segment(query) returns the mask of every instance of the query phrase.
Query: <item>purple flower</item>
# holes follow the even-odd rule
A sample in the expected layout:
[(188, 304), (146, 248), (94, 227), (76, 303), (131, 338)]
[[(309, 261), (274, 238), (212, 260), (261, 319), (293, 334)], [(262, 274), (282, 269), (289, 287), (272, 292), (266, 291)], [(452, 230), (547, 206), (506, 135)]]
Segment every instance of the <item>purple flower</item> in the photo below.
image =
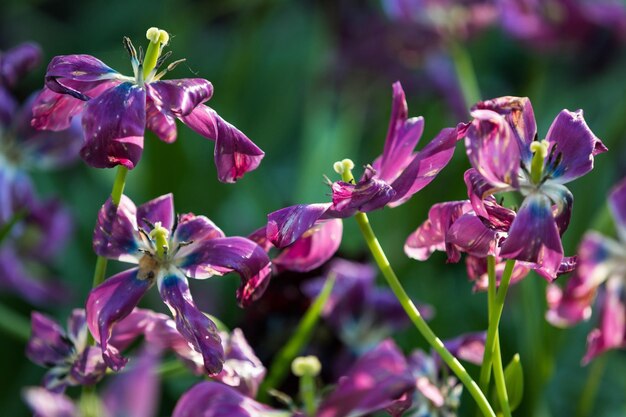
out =
[[(158, 407), (159, 391), (159, 383), (156, 370), (158, 356), (154, 351), (146, 350), (137, 358), (136, 363), (126, 372), (114, 376), (101, 394), (101, 402), (94, 398), (81, 398), (89, 401), (90, 411), (96, 413), (93, 415), (112, 416), (152, 417), (156, 415)], [(28, 405), (38, 417), (83, 417), (84, 404), (77, 404), (64, 394), (52, 392), (40, 387), (31, 387), (24, 390), (23, 396)]]
[[(414, 382), (408, 370), (405, 358), (392, 341), (388, 340), (360, 358), (348, 372), (339, 381), (335, 389), (322, 400), (314, 417), (355, 417), (369, 414), (389, 407), (404, 393), (411, 390)], [(263, 416), (288, 416), (301, 414), (272, 409), (244, 395), (230, 387), (212, 382), (203, 382), (194, 386), (181, 397), (174, 410), (173, 417), (212, 416), (252, 417)]]
[(17, 106), (9, 91), (12, 88), (16, 85), (20, 78), (33, 69), (38, 65), (41, 59), (41, 51), (38, 45), (31, 43), (23, 43), (5, 52), (0, 51), (0, 124), (6, 125), (11, 118)]
[(113, 370), (119, 370), (125, 363), (118, 350), (108, 343), (114, 325), (129, 314), (149, 288), (156, 282), (162, 299), (172, 312), (179, 332), (202, 356), (206, 370), (212, 375), (221, 371), (224, 358), (224, 353), (216, 325), (194, 305), (188, 285), (187, 277), (202, 279), (235, 271), (242, 277), (242, 283), (237, 292), (237, 299), (242, 306), (246, 306), (260, 296), (268, 284), (270, 268), (267, 254), (255, 243), (243, 237), (226, 237), (222, 231), (206, 217), (189, 214), (175, 216), (172, 195), (168, 194), (150, 201), (138, 207), (124, 195), (118, 207), (108, 200), (100, 211), (93, 242), (95, 252), (100, 256), (136, 264), (136, 267), (115, 275), (91, 291), (87, 301), (87, 319), (89, 327), (96, 340), (101, 343), (105, 361)]
[(510, 226), (506, 240), (502, 244), (499, 255), (503, 258), (529, 262), (538, 264), (549, 278), (555, 278), (564, 258), (561, 237), (567, 228), (571, 214), (573, 197), (564, 184), (584, 175), (593, 168), (594, 156), (607, 150), (603, 144), (591, 131), (584, 120), (582, 110), (574, 112), (562, 110), (551, 125), (545, 140), (537, 140), (536, 124), (532, 107), (528, 98), (503, 97), (478, 103), (472, 110), (473, 121), (461, 129), (465, 139), (467, 154), (473, 167), (464, 174), (470, 199), (477, 215), (485, 218), (489, 217), (484, 201), (491, 194), (513, 190), (519, 191), (525, 199)]
[(549, 310), (546, 317), (553, 325), (568, 326), (590, 318), (594, 299), (598, 298), (600, 309), (600, 326), (589, 333), (587, 351), (582, 363), (586, 363), (607, 350), (626, 347), (626, 306), (624, 302), (626, 293), (626, 178), (618, 184), (610, 194), (608, 199), (620, 240), (619, 242), (592, 231), (585, 234), (578, 250), (578, 267), (563, 290), (554, 285), (549, 288), (548, 295)]
[[(358, 182), (352, 183), (341, 181), (332, 183), (332, 203), (298, 205), (285, 208), (269, 214), (266, 229), (267, 237), (274, 246), (281, 248), (289, 246), (308, 233), (322, 221), (350, 217), (359, 212), (367, 212), (387, 206), (395, 207), (405, 202), (414, 194), (430, 183), (449, 161), (452, 156), (457, 139), (457, 130), (452, 128), (443, 129), (436, 138), (429, 143), (420, 151), (413, 152), (421, 136), (424, 122), (422, 117), (408, 118), (408, 110), (403, 90), (398, 81), (393, 86), (393, 95), (391, 119), (383, 152), (371, 165), (366, 166), (364, 174)], [(351, 161), (345, 160), (341, 169), (352, 169)], [(326, 261), (333, 254), (326, 253)]]
[[(56, 56), (49, 64), (46, 75), (46, 89), (39, 97), (34, 108), (33, 126), (54, 130), (65, 129), (72, 117), (81, 112), (85, 141), (80, 153), (83, 159), (90, 165), (97, 168), (108, 168), (120, 165), (133, 170), (142, 155), (145, 129), (153, 131), (162, 141), (170, 143), (176, 140), (176, 118), (201, 135), (216, 142), (214, 155), (219, 180), (223, 182), (233, 182), (258, 166), (265, 154), (240, 131), (220, 117), (214, 110), (203, 104), (211, 98), (213, 91), (212, 83), (203, 79), (160, 80), (181, 61), (176, 61), (159, 73), (159, 68), (170, 54), (160, 55), (170, 36), (164, 31), (152, 27), (147, 34), (150, 44), (145, 57), (138, 56), (130, 40), (125, 38), (124, 43), (130, 55), (133, 68), (133, 77), (122, 75), (94, 57), (87, 55)], [(154, 61), (149, 60), (150, 50), (155, 52), (151, 55)]]
[[(367, 351), (378, 345), (381, 341), (407, 326), (410, 322), (404, 310), (390, 290), (375, 286), (376, 269), (367, 264), (361, 264), (341, 259), (334, 259), (327, 268), (326, 276), (307, 282), (303, 287), (303, 292), (311, 298), (317, 297), (321, 291), (327, 278), (331, 276), (335, 276), (335, 283), (321, 314), (346, 345), (358, 353)], [(431, 306), (421, 305), (418, 310), (428, 319), (433, 315)]]

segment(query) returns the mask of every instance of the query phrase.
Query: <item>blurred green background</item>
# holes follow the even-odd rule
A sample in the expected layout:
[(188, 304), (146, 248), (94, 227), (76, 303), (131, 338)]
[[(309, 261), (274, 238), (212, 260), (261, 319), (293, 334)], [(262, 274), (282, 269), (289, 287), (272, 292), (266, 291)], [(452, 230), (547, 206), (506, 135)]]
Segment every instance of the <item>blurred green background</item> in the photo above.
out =
[[(346, 33), (351, 21), (368, 14), (384, 16), (377, 1), (298, 1), (268, 0), (198, 1), (155, 0), (150, 2), (114, 0), (85, 2), (4, 0), (0, 4), (0, 51), (24, 41), (35, 41), (43, 47), (44, 63), (18, 86), (22, 98), (42, 86), (46, 63), (57, 54), (91, 53), (122, 73), (132, 73), (121, 39), (126, 34), (138, 45), (145, 43), (145, 30), (153, 25), (171, 32), (172, 59), (187, 58), (169, 78), (200, 77), (211, 80), (216, 92), (208, 104), (244, 132), (267, 153), (261, 167), (234, 185), (218, 183), (213, 158), (213, 144), (180, 125), (178, 141), (168, 146), (148, 132), (142, 161), (128, 177), (126, 192), (137, 204), (172, 191), (178, 211), (207, 215), (229, 235), (245, 235), (265, 224), (266, 214), (290, 204), (327, 201), (329, 192), (322, 175), (335, 179), (332, 162), (349, 156), (359, 165), (371, 162), (382, 151), (390, 110), (392, 82), (399, 78), (405, 87), (411, 116), (423, 115), (427, 121), (423, 144), (441, 129), (470, 118), (453, 111), (420, 64), (399, 69), (386, 64), (389, 53), (374, 47), (366, 59), (355, 59), (349, 51), (358, 40)], [(465, 44), (473, 60), (483, 99), (505, 95), (530, 96), (538, 122), (540, 135), (544, 135), (559, 110), (584, 108), (587, 123), (611, 150), (597, 158), (595, 170), (569, 185), (576, 199), (571, 225), (563, 240), (567, 254), (573, 254), (584, 231), (602, 218), (607, 190), (626, 174), (626, 48), (622, 45), (586, 45), (576, 49), (536, 50), (515, 40), (495, 26)], [(424, 220), (432, 203), (466, 198), (462, 174), (469, 166), (461, 143), (452, 162), (433, 183), (403, 206), (373, 213), (370, 218), (391, 261), (412, 296), (437, 308), (431, 324), (442, 338), (486, 328), (486, 295), (472, 293), (463, 264), (449, 266), (438, 252), (425, 264), (406, 258), (402, 249), (406, 236)], [(505, 361), (519, 351), (526, 371), (526, 399), (517, 416), (572, 416), (590, 369), (581, 367), (587, 333), (596, 320), (565, 331), (552, 328), (544, 320), (546, 283), (535, 275), (512, 288), (503, 317), (502, 336)], [(71, 287), (74, 301), (47, 312), (63, 320), (71, 309), (82, 305), (91, 283), (95, 258), (90, 242), (97, 211), (110, 192), (114, 171), (89, 169), (81, 161), (69, 170), (34, 175), (39, 192), (47, 196), (57, 195), (66, 201), (77, 221), (74, 238), (54, 268)], [(0, 336), (0, 414), (8, 416), (30, 415), (20, 399), (21, 387), (38, 384), (44, 371), (24, 358), (24, 343)], [(626, 354), (610, 351), (592, 416), (626, 416)], [(230, 276), (194, 284), (196, 302), (234, 328), (244, 320), (244, 313), (235, 306), (236, 277)], [(346, 220), (341, 254), (352, 259), (366, 259), (365, 247), (353, 220)], [(169, 415), (173, 402), (189, 381), (164, 385), (162, 415)], [(407, 352), (414, 346), (426, 347), (411, 328), (396, 338)], [(0, 300), (27, 317), (32, 307), (11, 296), (1, 295)], [(144, 305), (164, 310), (154, 291)], [(389, 34), (372, 26), (367, 42)], [(110, 274), (123, 267), (112, 261)]]

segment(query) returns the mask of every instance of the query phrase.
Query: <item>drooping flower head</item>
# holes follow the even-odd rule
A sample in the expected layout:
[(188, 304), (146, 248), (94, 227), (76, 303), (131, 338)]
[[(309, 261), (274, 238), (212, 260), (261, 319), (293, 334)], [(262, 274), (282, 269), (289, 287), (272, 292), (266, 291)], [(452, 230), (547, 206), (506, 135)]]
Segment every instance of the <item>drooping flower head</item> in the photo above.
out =
[(118, 370), (126, 363), (116, 348), (108, 343), (113, 326), (131, 312), (148, 289), (157, 283), (161, 297), (173, 314), (178, 331), (202, 356), (206, 370), (213, 375), (222, 369), (224, 354), (218, 331), (214, 323), (195, 306), (188, 285), (187, 277), (202, 279), (235, 271), (242, 277), (242, 284), (237, 292), (237, 299), (244, 307), (260, 296), (269, 282), (269, 260), (264, 250), (255, 243), (243, 237), (226, 237), (222, 231), (206, 217), (189, 214), (175, 216), (172, 195), (168, 194), (136, 207), (131, 200), (123, 195), (118, 206), (108, 200), (100, 211), (94, 234), (94, 251), (100, 256), (136, 264), (137, 266), (112, 277), (91, 291), (87, 301), (87, 321), (94, 338), (101, 343), (105, 361), (113, 370)]
[(469, 159), (473, 167), (464, 174), (471, 203), (476, 214), (484, 218), (489, 218), (484, 201), (488, 196), (498, 192), (517, 190), (525, 197), (508, 232), (508, 236), (502, 244), (499, 255), (503, 258), (530, 262), (540, 265), (548, 277), (554, 278), (563, 260), (563, 250), (560, 236), (565, 232), (569, 223), (574, 198), (564, 184), (587, 173), (593, 168), (594, 156), (608, 150), (586, 124), (581, 110), (574, 112), (562, 110), (552, 124), (544, 140), (537, 140), (537, 129), (532, 107), (528, 98), (503, 97), (478, 103), (472, 110), (473, 121), (462, 129)]
[(589, 334), (587, 341), (587, 351), (582, 363), (586, 363), (607, 350), (626, 347), (626, 180), (622, 180), (609, 195), (609, 204), (619, 236), (619, 242), (593, 231), (586, 233), (578, 250), (578, 266), (563, 290), (555, 285), (549, 286), (548, 297), (549, 310), (546, 316), (551, 323), (558, 326), (569, 326), (590, 318), (594, 301), (597, 297), (600, 308), (600, 325)]
[(164, 142), (170, 143), (176, 140), (176, 119), (180, 120), (201, 135), (216, 142), (214, 155), (219, 180), (223, 182), (233, 182), (258, 166), (264, 154), (261, 150), (236, 128), (224, 120), (211, 108), (203, 104), (212, 97), (213, 87), (209, 81), (200, 78), (172, 80), (161, 80), (163, 76), (183, 60), (175, 61), (159, 72), (170, 53), (162, 54), (163, 48), (169, 43), (169, 35), (164, 31), (152, 27), (146, 32), (149, 43), (145, 55), (138, 54), (128, 37), (123, 40), (130, 57), (134, 76), (122, 75), (91, 55), (78, 55), (56, 56), (49, 64), (46, 75), (46, 87), (35, 103), (33, 125), (38, 128), (54, 130), (65, 129), (72, 117), (82, 112), (82, 125), (85, 137), (85, 142), (80, 152), (83, 159), (90, 165), (97, 168), (108, 168), (120, 165), (132, 170), (139, 162), (143, 149), (145, 128), (151, 130)]
[[(457, 139), (457, 130), (453, 128), (444, 129), (420, 151), (413, 151), (423, 132), (424, 121), (422, 117), (408, 118), (408, 110), (404, 92), (398, 81), (393, 86), (393, 96), (391, 118), (383, 152), (371, 165), (366, 166), (362, 177), (357, 181), (338, 181), (331, 184), (332, 194), (332, 203), (327, 203), (291, 206), (269, 214), (266, 229), (267, 238), (276, 247), (283, 248), (293, 244), (304, 236), (309, 236), (321, 229), (322, 223), (330, 220), (350, 217), (359, 212), (367, 212), (388, 206), (395, 207), (404, 203), (413, 195), (430, 183), (451, 159)], [(345, 160), (335, 164), (335, 171), (344, 174), (355, 168), (351, 160)], [(323, 255), (316, 258), (318, 266), (331, 257), (334, 252), (318, 251)]]

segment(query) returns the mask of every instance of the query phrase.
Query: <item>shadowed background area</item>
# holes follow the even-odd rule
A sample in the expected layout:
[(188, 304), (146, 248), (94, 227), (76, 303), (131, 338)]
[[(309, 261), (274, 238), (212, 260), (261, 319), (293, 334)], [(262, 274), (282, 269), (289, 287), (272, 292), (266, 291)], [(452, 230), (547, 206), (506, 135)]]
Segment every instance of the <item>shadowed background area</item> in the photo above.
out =
[[(212, 81), (215, 91), (209, 105), (244, 132), (267, 154), (259, 167), (234, 185), (217, 182), (212, 143), (179, 124), (177, 142), (167, 145), (148, 132), (143, 157), (137, 168), (128, 174), (126, 192), (137, 204), (172, 191), (177, 211), (207, 215), (229, 235), (246, 235), (265, 224), (267, 213), (292, 204), (327, 201), (330, 192), (323, 175), (336, 180), (332, 162), (349, 156), (356, 164), (355, 174), (361, 175), (360, 166), (373, 160), (382, 150), (390, 111), (392, 82), (400, 80), (406, 91), (410, 116), (424, 115), (426, 127), (421, 146), (443, 128), (469, 120), (446, 47), (417, 25), (396, 24), (377, 1), (318, 1), (250, 0), (184, 1), (162, 0), (133, 2), (118, 0), (80, 2), (5, 0), (0, 4), (0, 51), (29, 40), (41, 45), (45, 59), (16, 89), (21, 100), (42, 86), (47, 63), (56, 55), (83, 53), (95, 56), (123, 74), (133, 73), (121, 40), (124, 35), (143, 46), (147, 27), (156, 26), (170, 32), (171, 60), (187, 58), (168, 78), (201, 77)], [(504, 28), (501, 17), (463, 42), (471, 57), (483, 99), (507, 95), (531, 97), (541, 137), (561, 108), (584, 110), (587, 123), (611, 151), (597, 157), (594, 171), (568, 185), (575, 197), (573, 217), (563, 242), (566, 254), (573, 254), (584, 231), (593, 226), (609, 234), (605, 203), (608, 189), (626, 174), (626, 42), (602, 25), (580, 40), (564, 28), (556, 46), (545, 40), (523, 40)], [(437, 202), (467, 198), (462, 173), (470, 167), (460, 142), (452, 161), (430, 185), (401, 207), (374, 212), (369, 218), (396, 271), (412, 297), (436, 307), (431, 324), (442, 338), (486, 328), (486, 294), (473, 292), (463, 264), (449, 265), (440, 252), (424, 263), (408, 259), (402, 250), (406, 237), (426, 218), (429, 207)], [(526, 374), (525, 403), (515, 415), (572, 416), (590, 369), (581, 365), (586, 336), (596, 319), (567, 330), (555, 329), (544, 321), (546, 281), (534, 274), (511, 288), (501, 329), (505, 359), (520, 351)], [(63, 320), (73, 308), (82, 306), (91, 285), (95, 258), (90, 244), (97, 211), (110, 191), (114, 171), (91, 169), (81, 162), (59, 172), (33, 175), (39, 194), (59, 197), (67, 203), (76, 221), (72, 240), (53, 267), (71, 291), (71, 301), (44, 311)], [(302, 276), (277, 276), (265, 296), (247, 313), (236, 306), (234, 292), (239, 282), (232, 276), (191, 283), (197, 305), (232, 326), (250, 327), (249, 341), (266, 364), (278, 345), (285, 341), (308, 302), (298, 291)], [(0, 409), (5, 416), (30, 415), (20, 398), (21, 387), (38, 384), (44, 371), (24, 358), (24, 344), (3, 335), (0, 347)], [(626, 414), (626, 355), (620, 351), (607, 352), (608, 362), (592, 416), (616, 416)], [(346, 220), (340, 255), (351, 259), (368, 260), (366, 249), (353, 219)], [(180, 394), (194, 381), (185, 377), (164, 382), (160, 415), (168, 415)], [(395, 338), (407, 352), (414, 346), (426, 346), (412, 327)], [(34, 307), (11, 295), (1, 294), (0, 300), (27, 318)], [(164, 310), (153, 290), (141, 305)], [(471, 400), (465, 395), (462, 415), (471, 414)], [(282, 306), (285, 286), (295, 302)], [(123, 268), (119, 263), (109, 262), (109, 275)], [(273, 321), (281, 323), (282, 332), (270, 331)], [(267, 330), (252, 332), (256, 324)]]

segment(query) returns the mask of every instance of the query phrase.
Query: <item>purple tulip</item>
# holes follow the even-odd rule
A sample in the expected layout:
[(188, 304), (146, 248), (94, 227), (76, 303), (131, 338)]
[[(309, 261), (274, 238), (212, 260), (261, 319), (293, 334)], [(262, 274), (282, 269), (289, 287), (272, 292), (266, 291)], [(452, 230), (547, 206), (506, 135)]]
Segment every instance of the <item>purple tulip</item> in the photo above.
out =
[(622, 180), (609, 195), (609, 203), (617, 229), (620, 241), (615, 241), (596, 232), (589, 232), (584, 236), (578, 251), (578, 267), (563, 290), (554, 285), (549, 288), (548, 295), (549, 310), (546, 317), (553, 325), (568, 326), (590, 318), (594, 299), (598, 298), (600, 309), (600, 325), (589, 334), (587, 351), (582, 363), (587, 363), (594, 358), (609, 349), (626, 348), (626, 306), (624, 302), (626, 291), (624, 284), (626, 276), (626, 180)]
[(108, 343), (113, 326), (131, 312), (148, 289), (157, 283), (161, 297), (174, 316), (178, 331), (202, 356), (206, 370), (211, 374), (220, 373), (224, 359), (224, 353), (216, 325), (194, 305), (186, 277), (202, 279), (237, 271), (243, 281), (237, 292), (238, 301), (244, 307), (261, 295), (269, 282), (270, 265), (266, 252), (253, 241), (240, 237), (226, 237), (222, 231), (206, 217), (187, 214), (175, 217), (172, 194), (167, 194), (137, 207), (124, 195), (118, 207), (108, 200), (100, 211), (94, 234), (94, 251), (100, 256), (136, 264), (136, 267), (115, 275), (91, 291), (87, 301), (87, 319), (89, 327), (96, 340), (102, 344), (104, 360), (113, 370), (119, 370), (125, 363), (119, 352)]
[[(403, 90), (398, 81), (393, 86), (392, 112), (383, 154), (370, 165), (366, 166), (364, 173), (360, 180), (354, 183), (339, 181), (331, 184), (332, 196), (332, 203), (301, 205), (291, 206), (269, 214), (266, 228), (267, 238), (276, 247), (283, 248), (293, 244), (301, 237), (312, 233), (312, 228), (319, 226), (325, 220), (351, 217), (358, 212), (367, 212), (388, 206), (395, 207), (405, 202), (413, 195), (430, 183), (451, 159), (457, 139), (457, 130), (452, 128), (444, 129), (420, 151), (413, 151), (423, 133), (423, 117), (408, 118), (408, 110)], [(328, 260), (334, 253), (324, 253)]]
[(536, 124), (532, 107), (528, 98), (502, 97), (478, 103), (472, 110), (473, 121), (460, 130), (465, 137), (467, 154), (473, 167), (465, 175), (469, 196), (476, 214), (484, 219), (489, 217), (484, 202), (486, 197), (495, 193), (516, 190), (524, 196), (523, 202), (510, 226), (506, 240), (502, 243), (499, 254), (502, 258), (523, 261), (538, 264), (549, 278), (555, 278), (564, 259), (561, 238), (569, 223), (574, 198), (564, 184), (587, 173), (593, 168), (594, 156), (607, 150), (603, 144), (591, 131), (585, 121), (581, 110), (574, 112), (563, 109), (552, 124), (545, 140), (537, 141)]
[(82, 125), (85, 137), (85, 142), (80, 152), (83, 159), (91, 166), (98, 168), (108, 168), (120, 165), (133, 170), (142, 155), (145, 129), (152, 130), (163, 142), (170, 143), (176, 140), (176, 119), (180, 120), (199, 134), (216, 142), (214, 157), (219, 180), (223, 182), (233, 182), (257, 167), (265, 154), (240, 131), (220, 117), (214, 110), (203, 104), (210, 99), (213, 93), (213, 86), (208, 80), (200, 79), (160, 80), (181, 61), (176, 61), (159, 73), (159, 68), (168, 55), (159, 56), (170, 37), (166, 32), (151, 27), (147, 35), (151, 48), (158, 51), (154, 62), (148, 62), (148, 52), (145, 58), (138, 56), (130, 40), (125, 37), (125, 45), (130, 55), (134, 73), (132, 77), (122, 75), (94, 57), (87, 55), (56, 56), (49, 64), (46, 75), (46, 87), (35, 104), (33, 126), (53, 130), (65, 129), (74, 115), (82, 114)]

